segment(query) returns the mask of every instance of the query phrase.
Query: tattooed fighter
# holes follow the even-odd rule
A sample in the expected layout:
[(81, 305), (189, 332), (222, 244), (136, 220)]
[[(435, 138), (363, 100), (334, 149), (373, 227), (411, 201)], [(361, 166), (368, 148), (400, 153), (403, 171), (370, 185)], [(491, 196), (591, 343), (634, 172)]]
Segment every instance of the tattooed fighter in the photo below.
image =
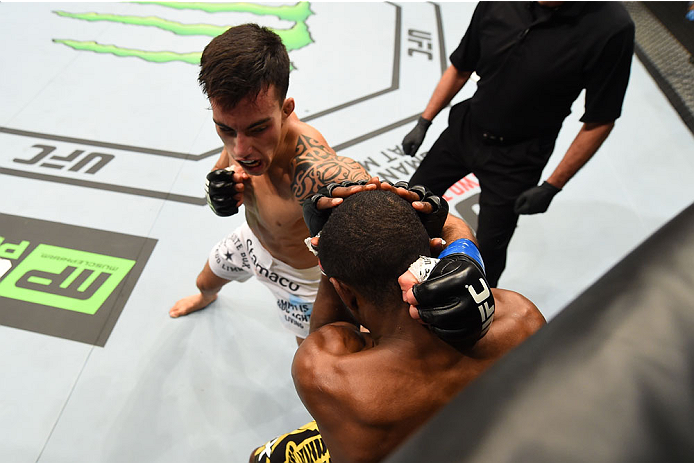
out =
[(317, 130), (299, 120), (294, 112), (295, 100), (286, 97), (289, 82), (290, 60), (280, 37), (268, 29), (254, 24), (246, 24), (231, 28), (210, 42), (202, 54), (199, 81), (211, 104), (213, 121), (225, 147), (206, 182), (208, 204), (217, 215), (228, 216), (237, 213), (241, 204), (245, 206), (245, 223), (214, 246), (196, 282), (199, 293), (180, 299), (168, 312), (174, 318), (202, 309), (215, 300), (221, 288), (230, 281), (244, 282), (254, 275), (271, 290), (277, 301), (279, 316), (284, 325), (301, 340), (308, 335), (310, 316), (321, 276), (315, 255), (308, 251), (304, 241), (309, 235), (302, 214), (302, 203), (330, 182), (368, 180), (369, 176), (362, 166), (351, 159), (337, 156)]

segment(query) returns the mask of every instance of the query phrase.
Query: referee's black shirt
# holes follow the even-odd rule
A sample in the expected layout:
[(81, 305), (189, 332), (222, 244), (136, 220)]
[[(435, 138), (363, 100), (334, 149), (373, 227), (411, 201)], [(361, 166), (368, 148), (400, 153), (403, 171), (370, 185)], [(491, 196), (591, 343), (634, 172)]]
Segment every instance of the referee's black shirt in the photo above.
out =
[(619, 118), (629, 76), (634, 43), (634, 24), (623, 6), (615, 2), (568, 2), (555, 9), (546, 8), (535, 2), (480, 2), (475, 10), (469, 27), (459, 46), (450, 56), (452, 64), (460, 71), (475, 71), (480, 77), (478, 88), (471, 101), (470, 116), (474, 124), (494, 134), (511, 138), (521, 138), (557, 134), (564, 119), (571, 113), (571, 106), (582, 90), (586, 88), (586, 104), (582, 122), (609, 122)]

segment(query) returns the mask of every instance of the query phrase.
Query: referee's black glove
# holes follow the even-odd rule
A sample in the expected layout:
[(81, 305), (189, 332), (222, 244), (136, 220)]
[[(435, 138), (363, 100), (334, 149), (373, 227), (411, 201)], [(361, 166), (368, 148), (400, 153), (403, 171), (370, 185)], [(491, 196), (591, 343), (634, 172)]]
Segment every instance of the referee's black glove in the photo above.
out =
[(557, 188), (546, 181), (543, 184), (529, 189), (523, 192), (517, 199), (515, 203), (514, 210), (516, 214), (529, 214), (544, 213), (548, 209), (549, 205), (553, 198), (561, 189)]
[(427, 131), (432, 122), (420, 116), (416, 125), (404, 138), (402, 144), (404, 153), (413, 157), (421, 145), (425, 137)]

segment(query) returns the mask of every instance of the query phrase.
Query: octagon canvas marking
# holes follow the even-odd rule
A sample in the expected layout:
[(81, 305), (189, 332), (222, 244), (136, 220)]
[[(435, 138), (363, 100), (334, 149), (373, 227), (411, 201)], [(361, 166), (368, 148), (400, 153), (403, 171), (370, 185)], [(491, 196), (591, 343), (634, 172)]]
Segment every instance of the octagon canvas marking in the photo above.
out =
[(156, 240), (147, 238), (5, 214), (0, 214), (0, 324), (12, 327), (104, 347), (128, 299), (156, 244)]
[[(111, 100), (109, 110), (93, 105), (74, 106), (68, 111), (59, 104), (51, 110), (59, 117), (52, 119), (32, 117), (41, 107), (40, 99), (20, 113), (12, 127), (0, 127), (0, 140), (7, 148), (0, 159), (0, 173), (194, 204), (204, 205), (200, 183), (170, 182), (183, 170), (192, 178), (202, 178), (211, 165), (207, 158), (220, 153), (219, 141), (207, 118), (200, 118), (200, 111), (178, 113), (165, 107), (155, 113), (153, 132), (130, 130), (131, 124), (152, 125), (151, 114), (142, 110), (155, 93), (162, 94), (156, 73), (167, 66), (183, 66), (190, 78), (176, 82), (182, 100), (207, 104), (194, 82), (197, 68), (184, 51), (205, 46), (210, 36), (233, 24), (254, 21), (284, 32), (293, 66), (289, 93), (297, 99), (297, 114), (324, 132), (336, 150), (355, 145), (415, 119), (421, 100), (412, 98), (412, 108), (403, 108), (397, 95), (401, 91), (412, 93), (421, 88), (420, 76), (428, 71), (435, 80), (442, 72), (446, 60), (442, 42), (438, 6), (430, 4), (394, 4), (390, 3), (325, 5), (303, 2), (277, 7), (248, 4), (177, 4), (144, 2), (139, 4), (71, 4), (85, 11), (46, 10), (52, 21), (71, 24), (69, 38), (46, 39), (45, 43), (53, 47), (64, 46), (59, 55), (90, 63), (99, 79), (89, 85), (78, 75), (71, 81), (84, 83), (76, 94), (49, 84), (44, 92), (54, 98), (58, 92), (92, 100), (114, 75), (151, 75), (151, 80), (131, 85), (127, 97)], [(61, 121), (75, 114), (92, 121), (104, 121), (94, 132), (103, 132), (103, 137), (97, 140), (80, 136), (91, 124), (73, 120), (61, 131)], [(350, 27), (365, 15), (375, 18), (379, 31), (355, 31)], [(159, 129), (171, 134), (171, 147), (162, 145)], [(158, 43), (164, 34), (170, 47), (164, 57)], [(204, 34), (202, 41), (190, 42), (189, 33)], [(365, 163), (369, 159), (356, 153), (353, 159)], [(394, 108), (389, 113), (373, 109), (384, 106)], [(50, 131), (38, 131), (44, 123), (50, 123)], [(172, 105), (168, 98), (157, 97), (165, 105)], [(342, 67), (328, 62), (335, 59), (341, 60)], [(356, 46), (362, 53), (346, 53)], [(335, 24), (342, 24), (345, 30), (335, 30)], [(119, 36), (108, 39), (113, 29)], [(180, 78), (181, 72), (174, 72), (174, 80)], [(327, 20), (332, 17), (339, 16), (341, 21)], [(197, 125), (197, 132), (193, 135), (190, 130)], [(415, 69), (419, 78), (410, 77)], [(87, 40), (97, 35), (100, 41)], [(171, 38), (186, 38), (184, 43)], [(363, 118), (365, 113), (378, 117)], [(133, 116), (122, 118), (123, 112)]]

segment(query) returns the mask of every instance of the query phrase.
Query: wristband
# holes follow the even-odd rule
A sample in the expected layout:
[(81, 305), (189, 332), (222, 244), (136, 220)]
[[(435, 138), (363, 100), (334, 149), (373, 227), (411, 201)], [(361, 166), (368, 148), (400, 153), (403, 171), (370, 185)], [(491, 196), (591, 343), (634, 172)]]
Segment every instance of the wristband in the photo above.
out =
[(425, 256), (420, 256), (417, 261), (410, 265), (408, 271), (412, 273), (420, 284), (421, 283), (426, 280), (433, 269), (439, 261), (439, 259)]
[(451, 254), (458, 253), (466, 255), (476, 261), (481, 267), (482, 271), (486, 273), (485, 267), (480, 253), (476, 245), (471, 240), (465, 239), (458, 239), (449, 244), (439, 255), (438, 258), (441, 259)]
[[(310, 236), (306, 238), (305, 237), (304, 242), (308, 249), (313, 255), (317, 257), (318, 255), (318, 248), (313, 245), (311, 241), (313, 237)], [(320, 231), (316, 236), (316, 237), (320, 237)]]

